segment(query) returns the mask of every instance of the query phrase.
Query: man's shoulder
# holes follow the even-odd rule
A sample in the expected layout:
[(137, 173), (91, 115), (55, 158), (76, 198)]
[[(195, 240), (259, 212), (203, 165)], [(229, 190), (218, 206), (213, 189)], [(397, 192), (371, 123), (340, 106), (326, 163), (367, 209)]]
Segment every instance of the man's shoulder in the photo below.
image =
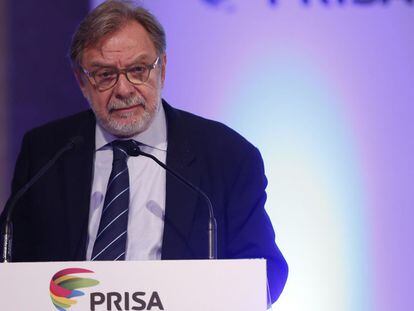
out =
[(60, 137), (63, 139), (67, 137), (71, 137), (80, 135), (84, 135), (85, 131), (93, 129), (95, 125), (95, 118), (93, 112), (90, 110), (86, 110), (69, 116), (51, 121), (47, 123), (32, 129), (26, 133), (26, 136), (35, 139), (47, 139), (47, 137)]
[(250, 142), (235, 130), (221, 122), (205, 118), (195, 114), (179, 109), (168, 106), (166, 108), (167, 119), (169, 122), (172, 118), (173, 125), (169, 126), (169, 130), (175, 130), (170, 127), (177, 127), (182, 132), (183, 136), (187, 137), (194, 143), (198, 145), (203, 145), (204, 147), (211, 146), (215, 148), (234, 149), (255, 148)]

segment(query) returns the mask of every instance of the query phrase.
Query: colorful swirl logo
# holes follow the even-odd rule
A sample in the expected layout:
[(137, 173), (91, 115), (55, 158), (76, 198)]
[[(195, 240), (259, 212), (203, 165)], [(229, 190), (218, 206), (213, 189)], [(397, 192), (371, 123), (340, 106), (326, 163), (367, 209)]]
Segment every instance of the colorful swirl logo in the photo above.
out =
[(78, 302), (72, 298), (82, 296), (85, 294), (83, 292), (76, 289), (91, 287), (99, 284), (99, 281), (92, 279), (88, 278), (84, 278), (72, 275), (72, 274), (83, 273), (94, 273), (93, 271), (85, 269), (79, 268), (67, 268), (69, 269), (64, 269), (54, 274), (50, 282), (50, 294), (52, 302), (58, 311), (65, 311)]

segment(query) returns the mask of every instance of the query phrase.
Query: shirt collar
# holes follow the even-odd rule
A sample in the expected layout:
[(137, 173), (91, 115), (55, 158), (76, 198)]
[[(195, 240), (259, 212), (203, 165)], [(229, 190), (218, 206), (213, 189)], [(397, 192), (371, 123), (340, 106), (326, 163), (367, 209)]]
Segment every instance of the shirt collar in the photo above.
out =
[[(152, 149), (157, 149), (163, 151), (167, 151), (167, 130), (165, 112), (162, 104), (160, 104), (157, 112), (156, 112), (153, 120), (149, 127), (143, 132), (139, 133), (132, 137), (127, 139), (133, 139), (146, 146)], [(100, 126), (97, 121), (96, 125), (95, 138), (95, 143), (96, 151), (102, 149), (114, 140), (119, 139), (115, 136), (109, 133)]]

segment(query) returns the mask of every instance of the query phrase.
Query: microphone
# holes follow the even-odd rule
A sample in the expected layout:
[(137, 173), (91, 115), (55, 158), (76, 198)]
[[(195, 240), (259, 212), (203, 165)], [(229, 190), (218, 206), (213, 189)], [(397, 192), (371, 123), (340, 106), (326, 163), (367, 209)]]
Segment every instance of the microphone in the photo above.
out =
[(23, 187), (19, 189), (13, 197), (7, 202), (5, 207), (5, 211), (7, 211), (6, 218), (2, 230), (3, 235), (3, 239), (2, 262), (11, 262), (12, 254), (12, 242), (13, 236), (12, 215), (15, 206), (19, 199), (47, 172), (57, 161), (63, 154), (77, 146), (83, 143), (84, 139), (82, 136), (76, 136), (69, 139), (65, 146), (58, 150), (52, 159), (51, 159), (29, 180)]
[(134, 146), (130, 147), (128, 154), (131, 156), (136, 156), (141, 155), (150, 158), (185, 185), (194, 191), (202, 196), (205, 200), (209, 209), (208, 237), (208, 255), (209, 259), (217, 259), (217, 224), (216, 220), (214, 216), (214, 212), (213, 207), (211, 201), (207, 195), (199, 188), (191, 183), (179, 174), (170, 168), (159, 160), (154, 156), (150, 154), (143, 152), (139, 147), (137, 142), (133, 140)]

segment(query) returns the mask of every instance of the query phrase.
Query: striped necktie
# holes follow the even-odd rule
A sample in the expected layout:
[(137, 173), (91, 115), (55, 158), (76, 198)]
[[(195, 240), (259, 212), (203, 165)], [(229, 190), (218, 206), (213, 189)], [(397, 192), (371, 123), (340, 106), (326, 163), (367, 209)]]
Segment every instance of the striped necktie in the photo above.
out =
[(127, 162), (129, 152), (136, 142), (129, 140), (116, 140), (111, 143), (113, 151), (113, 158), (112, 169), (108, 184), (101, 216), (100, 223), (96, 239), (94, 245), (91, 260), (125, 260), (125, 256), (127, 236), (129, 201), (129, 176)]

